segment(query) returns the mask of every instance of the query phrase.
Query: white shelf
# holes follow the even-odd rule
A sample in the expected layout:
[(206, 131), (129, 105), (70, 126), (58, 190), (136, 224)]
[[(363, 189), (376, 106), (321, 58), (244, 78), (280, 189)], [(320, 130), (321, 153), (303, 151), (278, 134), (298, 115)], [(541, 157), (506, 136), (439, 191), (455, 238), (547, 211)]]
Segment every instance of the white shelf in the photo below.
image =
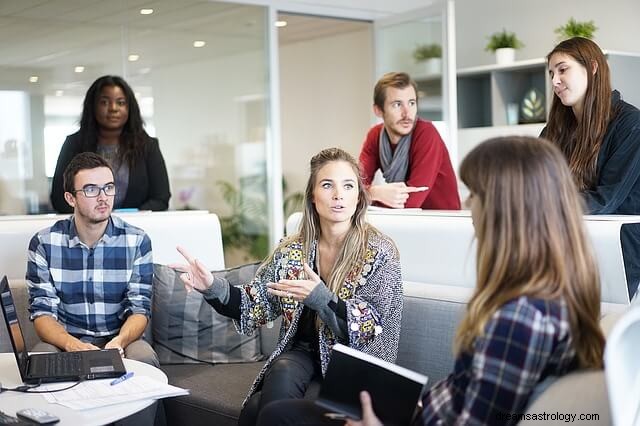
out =
[[(531, 89), (535, 89), (543, 95), (545, 100), (545, 118), (550, 106), (551, 89), (547, 72), (546, 62), (544, 58), (537, 58), (528, 60), (518, 61), (504, 65), (493, 64), (457, 70), (458, 96), (458, 120), (459, 128), (507, 126), (507, 108), (509, 104), (517, 104), (520, 115), (520, 105), (526, 93)], [(525, 122), (524, 118), (519, 115), (518, 122)]]
[(542, 65), (546, 66), (546, 62), (545, 58), (537, 58), (535, 59), (516, 61), (512, 63), (503, 65), (493, 64), (479, 66), (466, 68), (458, 69), (457, 74), (459, 76), (464, 76), (478, 74), (484, 74), (496, 71), (510, 71), (530, 68), (537, 67)]

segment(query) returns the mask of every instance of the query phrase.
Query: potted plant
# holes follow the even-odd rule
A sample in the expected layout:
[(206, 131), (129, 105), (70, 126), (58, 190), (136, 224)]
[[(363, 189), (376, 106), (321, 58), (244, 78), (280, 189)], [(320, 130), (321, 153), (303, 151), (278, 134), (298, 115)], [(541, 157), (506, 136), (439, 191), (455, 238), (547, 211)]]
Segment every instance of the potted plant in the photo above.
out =
[(555, 29), (554, 31), (558, 36), (558, 40), (563, 40), (575, 37), (581, 37), (589, 39), (592, 39), (597, 28), (593, 20), (589, 21), (580, 22), (571, 17), (566, 24)]
[(494, 33), (489, 37), (489, 41), (486, 47), (486, 50), (496, 53), (496, 62), (499, 64), (507, 64), (513, 62), (515, 58), (515, 50), (524, 47), (524, 45), (516, 36), (514, 32), (508, 32), (505, 28), (500, 32)]
[(441, 56), (442, 58), (442, 49), (441, 45), (433, 43), (435, 44), (423, 44), (416, 46), (413, 52), (413, 57), (417, 63), (421, 63), (424, 64), (426, 74), (440, 74), (442, 67)]

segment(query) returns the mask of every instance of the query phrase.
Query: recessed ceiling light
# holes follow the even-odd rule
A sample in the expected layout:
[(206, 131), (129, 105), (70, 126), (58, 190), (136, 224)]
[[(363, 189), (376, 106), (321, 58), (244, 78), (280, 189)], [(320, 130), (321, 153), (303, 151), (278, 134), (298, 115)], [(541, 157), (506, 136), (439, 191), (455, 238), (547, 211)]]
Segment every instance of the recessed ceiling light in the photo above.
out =
[(30, 76), (29, 78), (29, 82), (33, 83), (37, 83), (39, 79), (39, 77), (34, 75), (35, 76)]
[(193, 42), (193, 47), (198, 48), (204, 47), (206, 44), (206, 42), (202, 40), (197, 40)]
[(74, 69), (74, 70), (76, 73), (80, 73), (84, 72), (85, 68), (84, 66), (76, 66)]
[(149, 67), (146, 67), (139, 69), (138, 73), (141, 74), (148, 74), (151, 70), (151, 68)]
[(279, 28), (281, 28), (287, 26), (287, 21), (281, 20), (277, 20), (279, 21), (275, 21), (275, 26)]
[(149, 8), (144, 8), (140, 10), (140, 14), (143, 15), (149, 15), (153, 13), (154, 11), (153, 9)]
[(56, 90), (55, 92), (55, 96), (59, 97), (63, 96), (64, 92), (63, 90)]
[(130, 54), (129, 56), (128, 54), (128, 59), (130, 62), (134, 62), (138, 60), (139, 60), (140, 56), (136, 54)]

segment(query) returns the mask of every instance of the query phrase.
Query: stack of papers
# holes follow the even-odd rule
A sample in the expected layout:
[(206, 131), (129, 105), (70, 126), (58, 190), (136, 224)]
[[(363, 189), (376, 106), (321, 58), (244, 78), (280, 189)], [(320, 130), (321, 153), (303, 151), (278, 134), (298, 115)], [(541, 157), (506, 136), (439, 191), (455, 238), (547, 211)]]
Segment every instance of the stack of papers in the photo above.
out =
[[(160, 382), (142, 375), (130, 378), (115, 385), (110, 384), (112, 380), (95, 380), (85, 381), (70, 389), (64, 391), (42, 394), (49, 403), (56, 403), (75, 410), (83, 410), (103, 407), (116, 404), (148, 399), (158, 399), (168, 397), (187, 395), (188, 390)], [(50, 391), (68, 386), (68, 382), (63, 385), (57, 384), (42, 385), (39, 389)]]

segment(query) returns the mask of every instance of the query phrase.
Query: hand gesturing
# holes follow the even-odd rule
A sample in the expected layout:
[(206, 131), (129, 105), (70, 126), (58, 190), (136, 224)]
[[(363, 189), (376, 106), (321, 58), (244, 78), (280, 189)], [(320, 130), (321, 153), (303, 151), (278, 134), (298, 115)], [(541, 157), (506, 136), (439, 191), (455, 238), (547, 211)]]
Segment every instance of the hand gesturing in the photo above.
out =
[(207, 290), (213, 284), (213, 276), (206, 266), (196, 259), (191, 256), (182, 246), (176, 246), (177, 250), (184, 258), (189, 263), (185, 264), (171, 264), (169, 266), (181, 272), (180, 277), (184, 284), (187, 291), (194, 289), (201, 291)]
[(309, 266), (308, 264), (304, 263), (303, 266), (307, 279), (289, 280), (284, 279), (280, 280), (276, 283), (268, 283), (268, 293), (285, 298), (289, 298), (300, 302), (304, 300), (322, 280)]

